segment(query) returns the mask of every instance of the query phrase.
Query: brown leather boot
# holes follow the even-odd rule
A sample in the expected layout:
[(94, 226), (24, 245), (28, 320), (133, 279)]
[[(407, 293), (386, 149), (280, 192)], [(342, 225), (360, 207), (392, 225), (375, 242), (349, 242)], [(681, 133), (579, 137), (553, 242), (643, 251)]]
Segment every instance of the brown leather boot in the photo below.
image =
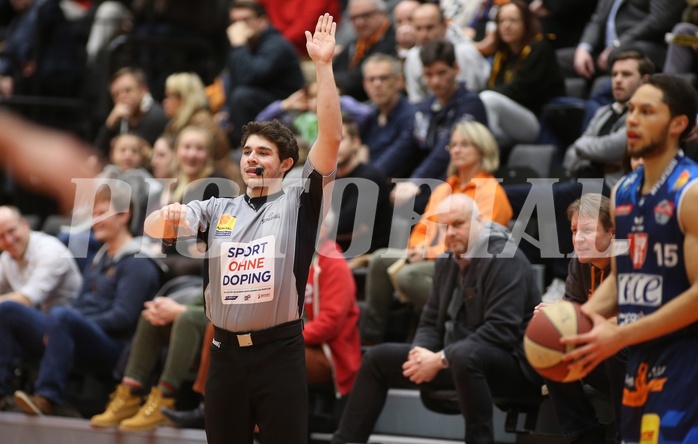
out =
[(22, 411), (30, 415), (38, 416), (49, 415), (55, 415), (55, 407), (52, 401), (44, 397), (36, 395), (30, 395), (23, 391), (16, 391), (14, 394), (14, 398), (17, 405)]

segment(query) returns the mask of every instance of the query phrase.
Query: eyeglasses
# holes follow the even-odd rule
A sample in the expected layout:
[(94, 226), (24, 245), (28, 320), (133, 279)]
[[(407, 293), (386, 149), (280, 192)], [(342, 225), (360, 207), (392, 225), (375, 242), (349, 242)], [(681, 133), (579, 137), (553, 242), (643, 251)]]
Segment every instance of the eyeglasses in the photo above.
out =
[(466, 142), (461, 142), (453, 144), (454, 143), (445, 146), (444, 149), (448, 152), (449, 152), (456, 149), (457, 148), (476, 148), (476, 145), (469, 141), (464, 141)]
[(350, 15), (349, 17), (350, 21), (354, 21), (365, 20), (369, 19), (378, 12), (377, 10), (374, 10), (358, 14)]
[(386, 82), (394, 78), (394, 75), (390, 74), (385, 74), (383, 75), (379, 75), (364, 77), (364, 80), (368, 83), (372, 83), (376, 81), (378, 81), (382, 83)]

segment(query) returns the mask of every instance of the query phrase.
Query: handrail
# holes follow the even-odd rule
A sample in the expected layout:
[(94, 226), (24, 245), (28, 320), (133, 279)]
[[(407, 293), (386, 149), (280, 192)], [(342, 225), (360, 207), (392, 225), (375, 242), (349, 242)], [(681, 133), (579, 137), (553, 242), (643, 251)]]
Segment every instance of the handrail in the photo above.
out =
[(0, 105), (15, 106), (50, 107), (48, 108), (72, 108), (81, 110), (85, 107), (85, 103), (81, 99), (66, 97), (67, 98), (26, 95), (13, 95), (15, 96), (4, 97), (0, 97)]
[(116, 36), (107, 46), (107, 52), (111, 54), (121, 47), (129, 45), (135, 45), (154, 46), (167, 47), (173, 49), (197, 49), (211, 53), (212, 51), (211, 45), (204, 39), (193, 37), (161, 37), (125, 35)]

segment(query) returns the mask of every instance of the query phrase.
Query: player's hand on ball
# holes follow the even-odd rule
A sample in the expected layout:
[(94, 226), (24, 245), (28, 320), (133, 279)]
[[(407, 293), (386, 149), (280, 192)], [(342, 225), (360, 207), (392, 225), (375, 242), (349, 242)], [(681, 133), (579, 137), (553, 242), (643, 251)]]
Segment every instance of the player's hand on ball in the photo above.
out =
[(570, 363), (569, 367), (571, 371), (578, 372), (584, 377), (603, 361), (614, 355), (623, 348), (617, 325), (609, 321), (597, 313), (586, 313), (591, 319), (594, 325), (591, 331), (577, 335), (571, 336), (564, 336), (559, 340), (563, 344), (567, 344), (577, 346), (573, 350), (565, 354), (562, 359), (566, 362)]

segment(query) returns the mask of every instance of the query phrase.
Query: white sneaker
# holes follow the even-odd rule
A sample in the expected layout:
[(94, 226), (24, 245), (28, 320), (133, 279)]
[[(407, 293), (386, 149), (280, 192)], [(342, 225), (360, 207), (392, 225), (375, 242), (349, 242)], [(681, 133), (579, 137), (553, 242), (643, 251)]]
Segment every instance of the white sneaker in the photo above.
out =
[(562, 299), (565, 293), (565, 281), (559, 278), (554, 278), (550, 285), (546, 288), (546, 292), (541, 297), (543, 303), (551, 303), (556, 302)]

